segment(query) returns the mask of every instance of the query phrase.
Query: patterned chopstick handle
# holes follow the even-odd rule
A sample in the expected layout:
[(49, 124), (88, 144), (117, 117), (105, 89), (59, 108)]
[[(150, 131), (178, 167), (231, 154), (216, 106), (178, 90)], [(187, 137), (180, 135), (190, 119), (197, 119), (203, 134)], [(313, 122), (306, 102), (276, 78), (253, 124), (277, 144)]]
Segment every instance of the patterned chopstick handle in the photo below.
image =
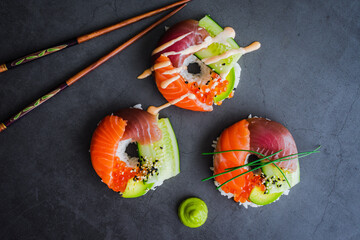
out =
[(120, 52), (128, 47), (154, 28), (172, 16), (186, 6), (185, 3), (168, 14), (146, 28), (136, 35), (131, 38), (127, 41), (119, 46), (109, 53), (101, 58), (99, 60), (85, 68), (81, 71), (70, 78), (64, 83), (46, 95), (38, 99), (17, 114), (5, 122), (0, 124), (0, 132), (5, 130), (9, 126), (34, 109), (39, 106), (46, 101), (53, 97), (66, 88), (70, 86), (77, 81), (87, 74), (95, 69)]
[(48, 100), (53, 97), (61, 91), (68, 87), (69, 86), (65, 83), (62, 84), (52, 91), (38, 99), (29, 105), (21, 111), (3, 123), (0, 123), (0, 132), (1, 132), (7, 129), (8, 125), (9, 126), (21, 118), (28, 113)]
[(52, 47), (42, 50), (36, 52), (20, 58), (14, 60), (9, 62), (4, 63), (0, 65), (0, 73), (29, 62), (40, 58), (49, 55), (53, 53), (58, 52), (64, 49), (75, 45), (78, 44), (77, 39), (72, 39), (74, 40), (71, 40), (53, 47)]

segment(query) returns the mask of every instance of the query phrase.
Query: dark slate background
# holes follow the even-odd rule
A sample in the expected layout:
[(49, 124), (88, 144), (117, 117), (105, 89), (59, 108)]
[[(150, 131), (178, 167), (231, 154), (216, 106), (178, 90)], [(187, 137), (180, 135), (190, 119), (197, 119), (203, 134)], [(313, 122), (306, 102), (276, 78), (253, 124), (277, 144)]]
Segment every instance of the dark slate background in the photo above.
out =
[[(130, 47), (39, 108), (0, 134), (0, 239), (265, 239), (360, 239), (359, 149), (360, 75), (360, 1), (314, 1), (215, 1), (195, 0), (180, 12)], [(92, 134), (97, 124), (105, 115), (122, 108), (142, 103), (144, 107), (163, 104), (164, 100), (151, 79), (140, 81), (135, 77), (150, 65), (150, 55), (165, 27), (189, 18), (198, 19), (208, 13), (223, 26), (233, 26), (237, 32), (236, 40), (243, 46), (257, 40), (262, 43), (262, 49), (241, 58), (242, 74), (240, 86), (235, 96), (210, 113), (192, 112), (174, 107), (161, 111), (161, 116), (170, 118), (178, 138), (181, 154), (181, 173), (175, 178), (168, 180), (159, 188), (138, 199), (122, 199), (103, 184), (92, 168), (88, 151)], [(246, 117), (250, 113), (282, 122), (292, 132), (300, 151), (308, 151), (322, 144), (322, 153), (301, 160), (301, 183), (280, 201), (265, 207), (246, 210), (219, 194), (211, 182), (200, 182), (204, 178), (210, 176), (211, 157), (201, 157), (200, 152), (211, 151), (211, 144), (224, 128)], [(1, 0), (0, 5), (0, 63), (9, 60), (165, 5), (173, 1), (67, 0), (59, 1), (31, 0), (23, 1)], [(99, 38), (4, 73), (0, 74), (0, 120), (5, 120), (38, 97), (43, 95), (135, 34), (160, 17), (156, 16)], [(182, 225), (177, 216), (178, 203), (191, 195), (204, 199), (209, 209), (208, 221), (201, 228), (191, 229)]]

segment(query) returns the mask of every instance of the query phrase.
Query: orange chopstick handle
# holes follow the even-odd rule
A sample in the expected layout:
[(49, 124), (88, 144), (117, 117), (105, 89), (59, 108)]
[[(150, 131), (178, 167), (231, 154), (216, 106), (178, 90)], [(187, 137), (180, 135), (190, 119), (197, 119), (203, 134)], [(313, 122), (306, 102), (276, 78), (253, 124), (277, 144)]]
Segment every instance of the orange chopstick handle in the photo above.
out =
[(73, 84), (87, 74), (98, 67), (117, 54), (129, 46), (144, 35), (157, 26), (172, 16), (184, 7), (185, 7), (186, 3), (173, 11), (145, 29), (121, 45), (94, 63), (84, 69), (72, 77), (55, 89), (42, 97), (36, 100), (18, 113), (3, 123), (0, 123), (0, 132), (1, 132), (8, 128), (12, 124), (39, 106), (65, 89)]
[(105, 34), (118, 29), (136, 22), (141, 20), (152, 16), (172, 8), (186, 3), (190, 1), (191, 0), (182, 0), (166, 6), (146, 13), (140, 15), (123, 21), (119, 23), (113, 25), (93, 32), (88, 34), (86, 34), (77, 38), (78, 43), (82, 43), (89, 40)]
[(155, 27), (172, 16), (177, 12), (187, 5), (185, 4), (180, 7), (176, 9), (163, 18), (162, 18), (142, 31), (109, 53), (97, 61), (81, 71), (66, 81), (67, 85), (71, 85), (84, 76), (88, 73), (95, 69), (102, 64), (123, 50), (140, 38), (143, 36)]
[(84, 42), (115, 30), (131, 24), (141, 20), (152, 16), (177, 6), (181, 5), (190, 1), (191, 0), (182, 0), (177, 2), (146, 13), (140, 15), (123, 21), (119, 23), (113, 25), (76, 38), (57, 45), (57, 46), (47, 48), (27, 55), (5, 63), (0, 64), (0, 73), (4, 72), (8, 70), (24, 64), (38, 59), (60, 51), (64, 49)]

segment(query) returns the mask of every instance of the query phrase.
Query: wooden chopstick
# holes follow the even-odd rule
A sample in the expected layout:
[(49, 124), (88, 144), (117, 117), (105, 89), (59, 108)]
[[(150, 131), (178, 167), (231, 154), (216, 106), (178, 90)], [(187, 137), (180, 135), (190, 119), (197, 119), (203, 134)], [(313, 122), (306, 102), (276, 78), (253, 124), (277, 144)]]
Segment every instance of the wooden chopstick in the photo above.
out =
[(186, 3), (192, 0), (182, 0), (163, 7), (140, 15), (123, 21), (113, 25), (95, 31), (91, 33), (80, 36), (74, 39), (68, 40), (55, 46), (35, 52), (8, 62), (0, 64), (0, 73), (37, 59), (47, 56), (53, 53), (58, 52), (64, 49), (84, 42), (95, 38), (128, 25), (157, 14), (172, 8)]
[(0, 123), (0, 132), (1, 132), (8, 128), (12, 124), (28, 113), (36, 108), (42, 104), (62, 91), (73, 84), (87, 74), (126, 48), (157, 26), (172, 16), (187, 5), (184, 4), (174, 10), (139, 33), (115, 49), (78, 73), (63, 83), (55, 89), (47, 94), (38, 99), (29, 105), (21, 111), (3, 123)]

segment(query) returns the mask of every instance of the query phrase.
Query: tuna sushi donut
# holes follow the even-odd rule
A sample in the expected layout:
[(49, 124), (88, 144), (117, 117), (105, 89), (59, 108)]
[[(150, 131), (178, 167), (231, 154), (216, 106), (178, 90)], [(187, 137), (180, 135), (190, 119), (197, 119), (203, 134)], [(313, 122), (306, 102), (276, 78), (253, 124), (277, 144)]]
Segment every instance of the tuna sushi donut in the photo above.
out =
[[(179, 152), (176, 138), (170, 122), (167, 118), (158, 119), (158, 116), (136, 108), (130, 108), (128, 109), (123, 109), (102, 119), (92, 136), (90, 151), (92, 166), (103, 182), (111, 189), (119, 193), (125, 198), (132, 198), (142, 196), (149, 190), (161, 185), (165, 180), (175, 176), (180, 172), (179, 159)], [(137, 143), (138, 156), (130, 157), (126, 151), (127, 147), (132, 143)]]
[[(213, 104), (221, 105), (224, 99), (232, 97), (240, 79), (241, 68), (237, 62), (243, 54), (256, 50), (260, 47), (260, 42), (255, 42), (248, 46), (243, 48), (238, 45), (234, 40), (235, 34), (235, 30), (230, 27), (222, 28), (213, 20), (208, 16), (206, 16), (199, 21), (193, 20), (188, 20), (178, 23), (167, 30), (152, 53), (152, 60), (153, 66), (138, 77), (140, 79), (150, 76), (153, 71), (157, 88), (168, 102), (176, 102), (175, 106), (195, 111), (213, 111)], [(192, 97), (188, 97), (190, 93)]]
[[(223, 152), (214, 155), (213, 162), (213, 166), (214, 175), (221, 174), (215, 177), (215, 184), (221, 193), (229, 198), (233, 197), (234, 201), (238, 202), (246, 207), (249, 206), (255, 207), (271, 203), (278, 199), (283, 194), (288, 194), (290, 188), (300, 182), (300, 172), (297, 147), (291, 134), (282, 124), (263, 118), (254, 117), (242, 120), (225, 129), (221, 134), (216, 143), (215, 152)], [(227, 172), (230, 169), (250, 163), (252, 160), (255, 164)], [(270, 157), (256, 164), (251, 158), (264, 158), (264, 156)], [(286, 161), (281, 161), (271, 164), (268, 161), (272, 161), (286, 157)], [(240, 149), (246, 151), (230, 151), (230, 150)], [(265, 165), (260, 165), (265, 162), (269, 164)], [(256, 171), (250, 171), (251, 168)], [(292, 155), (292, 158), (287, 157)], [(236, 177), (241, 174), (243, 175)]]

